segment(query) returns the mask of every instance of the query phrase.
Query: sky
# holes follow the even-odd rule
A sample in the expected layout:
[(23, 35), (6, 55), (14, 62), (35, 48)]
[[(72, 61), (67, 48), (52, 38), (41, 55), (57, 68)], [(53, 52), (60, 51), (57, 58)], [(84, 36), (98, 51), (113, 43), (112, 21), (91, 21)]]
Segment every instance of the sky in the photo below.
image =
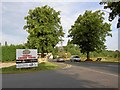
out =
[[(23, 27), (25, 24), (25, 22), (24, 17), (27, 16), (29, 9), (34, 9), (36, 7), (40, 7), (46, 5), (47, 5), (53, 8), (57, 11), (61, 11), (60, 15), (61, 19), (61, 23), (64, 31), (65, 32), (64, 41), (62, 45), (66, 45), (68, 40), (67, 34), (68, 36), (68, 31), (74, 23), (77, 18), (80, 14), (84, 14), (85, 10), (90, 10), (94, 11), (99, 10), (109, 11), (110, 10), (105, 10), (103, 9), (103, 5), (100, 5), (99, 2), (2, 2), (2, 5), (0, 2), (0, 7), (2, 7), (2, 9), (0, 13), (2, 21), (0, 23), (2, 30), (0, 30), (0, 37), (0, 41), (2, 44), (3, 45), (6, 40), (8, 43), (9, 44), (21, 44), (26, 43), (28, 35), (28, 34), (23, 28)], [(108, 21), (108, 14), (110, 13), (105, 12), (105, 22), (111, 23), (112, 37), (106, 37), (106, 41), (105, 44), (109, 50), (117, 50), (118, 48), (118, 29), (116, 28), (117, 18), (111, 22)], [(59, 43), (58, 46), (60, 45)]]

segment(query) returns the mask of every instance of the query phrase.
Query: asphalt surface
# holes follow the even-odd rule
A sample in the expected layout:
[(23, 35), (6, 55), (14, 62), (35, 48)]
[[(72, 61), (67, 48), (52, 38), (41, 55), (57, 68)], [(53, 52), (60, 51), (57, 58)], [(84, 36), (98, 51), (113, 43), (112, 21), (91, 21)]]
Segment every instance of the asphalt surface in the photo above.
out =
[[(68, 61), (64, 63), (67, 67), (61, 69), (55, 70), (49, 70), (36, 72), (32, 73), (16, 74), (3, 74), (2, 77), (2, 88), (118, 88), (118, 64), (112, 63), (103, 63), (81, 62), (70, 62)], [(61, 62), (60, 64), (62, 65)]]

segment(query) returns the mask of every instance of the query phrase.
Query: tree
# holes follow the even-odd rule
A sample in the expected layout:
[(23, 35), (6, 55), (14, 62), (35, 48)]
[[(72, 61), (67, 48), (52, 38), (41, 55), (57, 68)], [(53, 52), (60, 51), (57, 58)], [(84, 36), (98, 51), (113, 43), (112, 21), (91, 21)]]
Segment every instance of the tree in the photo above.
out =
[(79, 16), (75, 22), (75, 23), (72, 27), (71, 25), (71, 29), (69, 31), (69, 37), (73, 38), (72, 39), (71, 42), (74, 44), (79, 45), (79, 47), (81, 51), (81, 53), (87, 53), (87, 60), (89, 60), (89, 52), (97, 51), (101, 51), (105, 49), (105, 47), (104, 42), (106, 41), (105, 37), (108, 36), (112, 36), (110, 32), (111, 31), (110, 28), (111, 25), (105, 22), (103, 22), (104, 20), (104, 16), (103, 18), (104, 13), (99, 10), (94, 12), (90, 11), (84, 11), (86, 12), (82, 15), (79, 15)]
[(26, 22), (26, 25), (24, 27), (25, 30), (29, 33), (28, 40), (26, 45), (30, 48), (34, 48), (38, 49), (38, 51), (42, 53), (42, 54), (50, 52), (56, 45), (59, 41), (61, 41), (60, 37), (63, 37), (64, 34), (63, 31), (61, 24), (59, 14), (60, 16), (60, 11), (56, 12), (54, 9), (49, 7), (49, 6), (46, 5), (42, 7), (36, 7), (35, 9), (31, 10), (29, 10), (28, 14), (25, 18)]
[(108, 7), (111, 11), (109, 14), (109, 21), (115, 20), (114, 19), (117, 15), (119, 17), (117, 25), (117, 28), (120, 28), (120, 1), (116, 1), (118, 2), (100, 2), (101, 6), (102, 4), (106, 5), (104, 7), (104, 9), (108, 9)]

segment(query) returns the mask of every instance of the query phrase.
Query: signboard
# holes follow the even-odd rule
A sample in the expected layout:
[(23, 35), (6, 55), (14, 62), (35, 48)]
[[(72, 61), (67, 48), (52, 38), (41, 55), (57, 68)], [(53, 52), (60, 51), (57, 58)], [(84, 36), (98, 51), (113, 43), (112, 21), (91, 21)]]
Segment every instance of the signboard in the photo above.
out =
[(37, 49), (16, 49), (16, 68), (24, 68), (33, 67), (37, 67), (38, 65), (37, 53)]

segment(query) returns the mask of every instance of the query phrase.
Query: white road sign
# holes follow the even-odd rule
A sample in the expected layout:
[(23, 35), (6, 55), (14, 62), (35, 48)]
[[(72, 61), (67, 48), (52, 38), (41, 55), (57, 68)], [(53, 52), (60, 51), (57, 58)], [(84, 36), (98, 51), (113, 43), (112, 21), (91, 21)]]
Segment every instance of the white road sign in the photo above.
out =
[(37, 49), (16, 49), (16, 68), (24, 68), (33, 67), (37, 67), (38, 66), (37, 53)]

